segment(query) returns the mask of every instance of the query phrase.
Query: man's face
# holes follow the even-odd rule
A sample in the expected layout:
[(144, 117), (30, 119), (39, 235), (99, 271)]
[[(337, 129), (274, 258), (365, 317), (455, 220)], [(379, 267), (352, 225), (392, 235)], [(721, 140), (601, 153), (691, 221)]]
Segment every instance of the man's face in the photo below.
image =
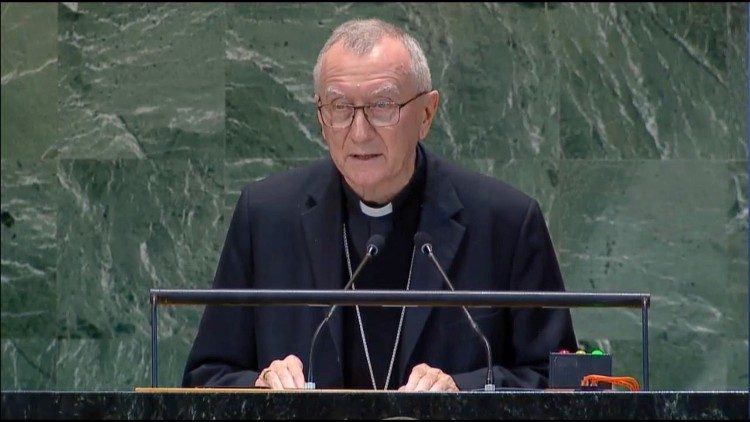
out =
[[(366, 200), (389, 199), (405, 186), (413, 173), (417, 143), (427, 135), (437, 106), (438, 91), (432, 91), (406, 104), (400, 111), (400, 117), (396, 125), (385, 127), (373, 127), (364, 114), (363, 109), (357, 109), (350, 127), (335, 128), (322, 124), (320, 112), (318, 117), (334, 163), (349, 184)], [(379, 42), (370, 53), (360, 56), (343, 48), (340, 43), (335, 44), (325, 55), (321, 63), (320, 90), (316, 95), (317, 104), (341, 103), (357, 106), (373, 104), (383, 101), (401, 104), (419, 94), (410, 71), (410, 56), (401, 42), (386, 37)]]

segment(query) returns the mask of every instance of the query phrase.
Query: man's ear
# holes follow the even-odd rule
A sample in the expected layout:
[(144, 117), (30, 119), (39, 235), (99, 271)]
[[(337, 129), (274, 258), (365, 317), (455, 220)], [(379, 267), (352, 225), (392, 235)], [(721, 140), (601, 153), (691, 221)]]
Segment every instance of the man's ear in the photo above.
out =
[(324, 127), (323, 123), (321, 119), (320, 112), (318, 108), (318, 104), (320, 103), (320, 98), (317, 92), (314, 96), (314, 102), (316, 110), (315, 113), (320, 126), (321, 134), (325, 141), (325, 136), (323, 132), (323, 127)]
[(427, 137), (432, 123), (436, 114), (439, 103), (439, 93), (437, 90), (433, 90), (425, 94), (426, 99), (424, 105), (422, 117), (422, 121), (420, 122), (419, 135), (419, 139), (422, 140)]

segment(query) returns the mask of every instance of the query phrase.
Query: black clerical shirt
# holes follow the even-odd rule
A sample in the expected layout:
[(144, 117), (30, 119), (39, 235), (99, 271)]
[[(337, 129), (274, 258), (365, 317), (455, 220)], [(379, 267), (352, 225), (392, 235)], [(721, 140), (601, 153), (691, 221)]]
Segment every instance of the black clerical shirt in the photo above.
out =
[[(374, 234), (384, 235), (386, 242), (380, 253), (363, 269), (354, 285), (355, 289), (366, 290), (375, 289), (406, 290), (412, 260), (413, 248), (413, 237), (417, 230), (424, 194), (426, 163), (422, 151), (418, 148), (417, 161), (414, 174), (406, 186), (391, 202), (392, 212), (381, 216), (369, 216), (365, 213), (378, 215), (383, 209), (381, 205), (364, 203), (364, 208), (358, 195), (342, 180), (342, 188), (344, 192), (344, 220), (346, 224), (352, 272), (356, 268), (365, 254), (366, 242)], [(402, 307), (380, 307), (360, 306), (360, 315), (377, 389), (383, 389), (390, 366), (402, 312)], [(355, 306), (344, 307), (343, 358), (344, 388), (372, 389), (372, 383), (358, 318)], [(397, 348), (388, 389), (398, 388), (406, 380), (397, 379), (400, 372), (398, 365), (400, 352)], [(342, 286), (349, 280), (349, 268), (344, 257), (344, 278)]]

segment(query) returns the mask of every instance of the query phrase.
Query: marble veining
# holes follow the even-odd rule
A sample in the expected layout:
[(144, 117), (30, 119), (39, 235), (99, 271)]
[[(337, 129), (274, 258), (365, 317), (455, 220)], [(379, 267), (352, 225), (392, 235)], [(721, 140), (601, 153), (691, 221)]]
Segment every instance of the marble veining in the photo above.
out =
[[(425, 146), (464, 166), (510, 183), (537, 199), (543, 210), (569, 291), (652, 293), (650, 352), (652, 389), (746, 389), (748, 380), (747, 351), (747, 3), (608, 3), (279, 3), (102, 4), (67, 2), (38, 4), (2, 3), (0, 16), (3, 47), (0, 55), (2, 187), (0, 218), (2, 389), (125, 390), (148, 383), (150, 360), (148, 288), (205, 288), (210, 285), (238, 193), (245, 184), (328, 155), (316, 117), (312, 71), (319, 49), (335, 26), (354, 17), (376, 16), (407, 28), (423, 45), (441, 104)], [(576, 309), (573, 316), (580, 343), (612, 352), (616, 374), (641, 376), (641, 312), (627, 309)], [(165, 385), (177, 385), (200, 318), (201, 306), (159, 309), (160, 378)], [(686, 406), (679, 394), (655, 406), (668, 412)], [(334, 409), (338, 402), (321, 400), (305, 410)], [(539, 403), (540, 413), (556, 408), (558, 401)], [(240, 399), (243, 416), (254, 410), (249, 402)], [(212, 416), (196, 406), (189, 415)], [(640, 417), (636, 405), (623, 416)]]

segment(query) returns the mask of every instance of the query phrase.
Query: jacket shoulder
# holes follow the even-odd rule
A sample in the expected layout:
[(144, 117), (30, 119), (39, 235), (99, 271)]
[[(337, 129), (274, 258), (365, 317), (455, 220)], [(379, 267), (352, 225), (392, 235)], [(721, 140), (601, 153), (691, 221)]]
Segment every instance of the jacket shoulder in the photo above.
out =
[(308, 191), (316, 185), (324, 182), (322, 178), (329, 176), (332, 164), (329, 159), (323, 158), (304, 165), (295, 167), (268, 175), (262, 178), (246, 183), (242, 190), (243, 194), (247, 194), (251, 196), (253, 200), (265, 201), (270, 200), (280, 200), (290, 196), (298, 199), (300, 194)]
[(508, 216), (525, 216), (531, 206), (536, 204), (537, 200), (526, 193), (506, 182), (479, 172), (467, 169), (441, 158), (435, 158), (435, 165), (448, 179), (453, 186), (460, 200), (466, 209), (484, 209), (495, 213), (499, 212)]

